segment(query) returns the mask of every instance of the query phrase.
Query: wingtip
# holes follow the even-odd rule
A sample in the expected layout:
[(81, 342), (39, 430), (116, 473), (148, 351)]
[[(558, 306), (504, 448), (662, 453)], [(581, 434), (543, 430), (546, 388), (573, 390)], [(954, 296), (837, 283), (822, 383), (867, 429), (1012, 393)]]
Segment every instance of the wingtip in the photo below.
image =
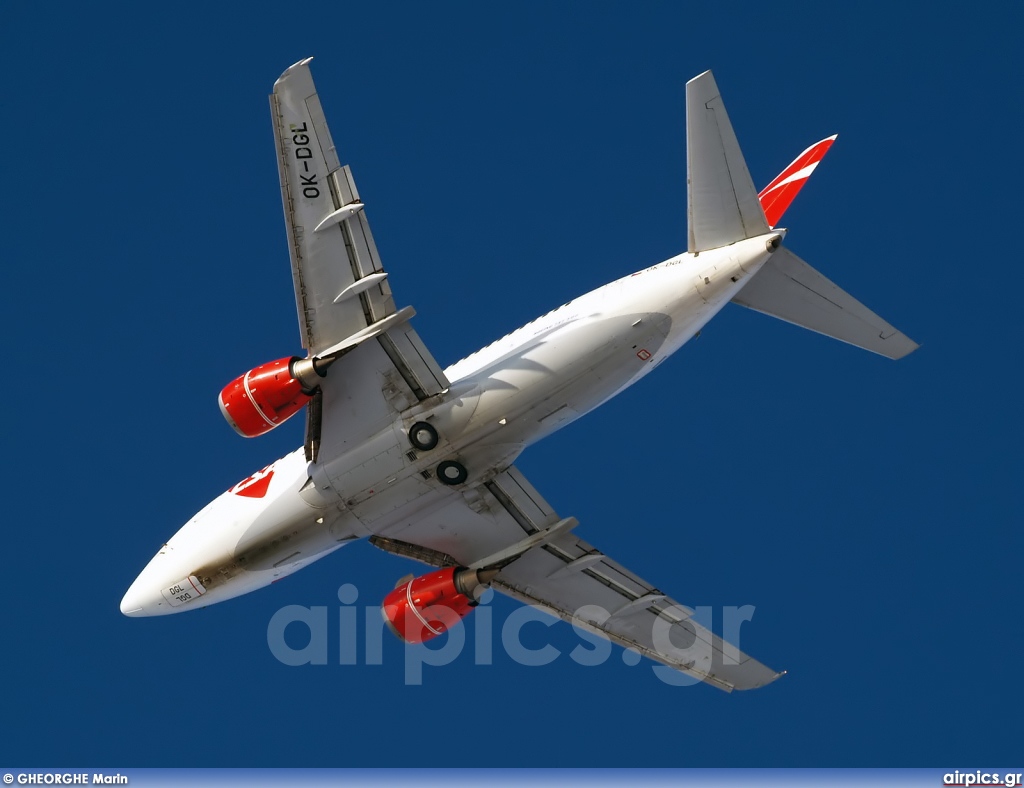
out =
[(891, 360), (898, 361), (908, 356), (916, 351), (922, 346), (905, 335), (901, 335), (906, 341), (905, 346), (900, 348), (898, 352), (888, 356)]
[(290, 66), (282, 73), (282, 78), (297, 69), (307, 66), (314, 58), (310, 56), (300, 60)]
[(295, 72), (300, 69), (307, 66), (313, 59), (312, 55), (311, 57), (307, 57), (289, 66), (278, 78), (274, 84), (274, 91), (276, 92), (281, 85)]

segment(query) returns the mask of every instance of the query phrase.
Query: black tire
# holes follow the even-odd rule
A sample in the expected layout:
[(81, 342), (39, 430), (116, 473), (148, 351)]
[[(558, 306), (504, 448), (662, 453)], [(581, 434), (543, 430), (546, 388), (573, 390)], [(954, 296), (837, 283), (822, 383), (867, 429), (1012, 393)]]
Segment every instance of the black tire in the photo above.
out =
[(436, 476), (441, 483), (449, 486), (461, 484), (468, 478), (468, 470), (460, 463), (455, 461), (447, 460), (438, 464), (436, 471)]
[(408, 432), (408, 438), (413, 447), (422, 451), (427, 451), (431, 450), (437, 446), (439, 441), (439, 436), (435, 428), (431, 425), (425, 422), (417, 422), (412, 425)]

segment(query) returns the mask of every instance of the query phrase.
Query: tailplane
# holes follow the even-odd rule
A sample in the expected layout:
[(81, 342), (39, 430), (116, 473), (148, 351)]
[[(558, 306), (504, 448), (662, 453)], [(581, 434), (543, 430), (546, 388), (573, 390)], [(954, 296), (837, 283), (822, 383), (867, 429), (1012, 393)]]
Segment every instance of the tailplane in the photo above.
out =
[(825, 277), (785, 247), (777, 249), (751, 280), (733, 299), (735, 303), (892, 359), (899, 359), (917, 349), (918, 345)]
[(707, 71), (686, 83), (688, 209), (688, 252), (694, 253), (729, 245), (735, 242), (767, 233), (769, 227), (712, 73)]
[[(712, 73), (707, 71), (686, 83), (688, 207), (688, 252), (695, 254), (770, 232), (835, 140), (835, 135), (810, 146), (758, 195), (754, 187)], [(775, 251), (733, 299), (735, 303), (870, 351), (896, 360), (915, 350), (918, 345), (784, 247), (771, 246)]]

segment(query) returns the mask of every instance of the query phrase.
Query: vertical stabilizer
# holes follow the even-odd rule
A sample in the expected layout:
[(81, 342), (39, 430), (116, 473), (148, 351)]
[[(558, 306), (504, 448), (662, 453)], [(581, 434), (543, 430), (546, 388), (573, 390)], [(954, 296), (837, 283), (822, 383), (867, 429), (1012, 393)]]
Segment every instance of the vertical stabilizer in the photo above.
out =
[(777, 226), (782, 216), (836, 139), (838, 135), (833, 135), (809, 147), (804, 151), (760, 192), (759, 199), (767, 221), (771, 228)]
[(688, 251), (693, 253), (728, 245), (740, 240), (769, 232), (769, 227), (711, 71), (706, 71), (686, 84), (688, 207)]

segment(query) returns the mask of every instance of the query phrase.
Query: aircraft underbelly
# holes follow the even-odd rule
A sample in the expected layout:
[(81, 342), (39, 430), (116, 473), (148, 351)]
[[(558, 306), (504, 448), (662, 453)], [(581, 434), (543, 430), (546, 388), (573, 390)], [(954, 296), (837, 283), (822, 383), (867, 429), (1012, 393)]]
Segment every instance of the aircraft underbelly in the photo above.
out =
[[(400, 417), (348, 452), (309, 468), (320, 494), (300, 496), (293, 489), (266, 504), (260, 516), (253, 519), (233, 548), (231, 566), (251, 574), (273, 571), (275, 578), (283, 567), (316, 559), (346, 540), (383, 531), (446, 504), (460, 490), (439, 484), (432, 471), (442, 459), (457, 459), (469, 469), (470, 481), (510, 465), (525, 447), (583, 416), (644, 375), (691, 337), (722, 305), (711, 300), (707, 288), (681, 288), (672, 310), (595, 315), (572, 322), (469, 377), (455, 382), (444, 402), (413, 417)], [(429, 452), (413, 452), (406, 435), (411, 420), (429, 419), (442, 437), (438, 447)], [(299, 488), (307, 469), (288, 456), (289, 487)], [(650, 277), (649, 289), (659, 290), (677, 283)]]
[(632, 313), (583, 320), (546, 339), (513, 360), (504, 362), (499, 369), (482, 371), (477, 377), (481, 391), (480, 400), (468, 429), (484, 436), (496, 435), (500, 441), (528, 445), (583, 415), (634, 376), (654, 355), (665, 342), (671, 323), (669, 316), (658, 313)]

